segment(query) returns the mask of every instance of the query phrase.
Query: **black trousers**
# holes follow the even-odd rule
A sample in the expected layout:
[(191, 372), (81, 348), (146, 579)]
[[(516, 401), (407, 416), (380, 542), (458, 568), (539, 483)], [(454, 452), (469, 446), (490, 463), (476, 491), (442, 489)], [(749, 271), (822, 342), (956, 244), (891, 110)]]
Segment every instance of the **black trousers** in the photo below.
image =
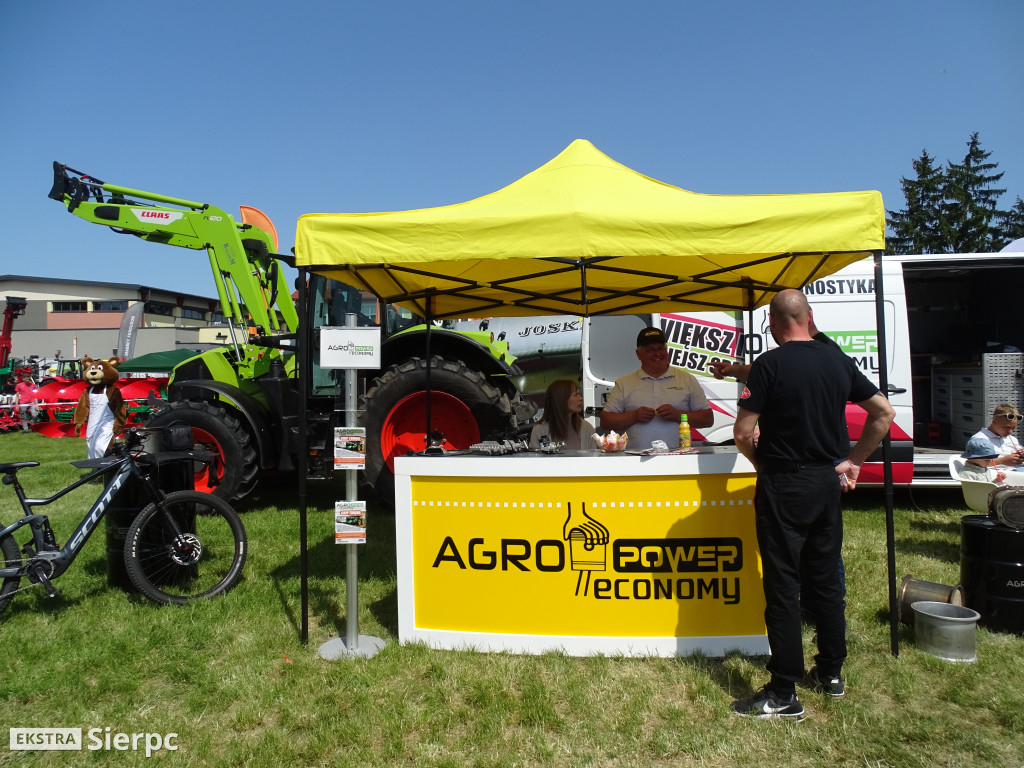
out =
[(817, 643), (816, 665), (823, 674), (838, 675), (847, 654), (845, 634), (844, 597), (839, 575), (842, 540), (841, 486), (833, 467), (825, 466), (788, 471), (763, 472), (758, 475), (755, 501), (756, 529), (763, 569), (763, 582), (766, 601), (765, 618), (771, 655), (767, 667), (773, 688), (781, 693), (791, 693), (805, 674), (800, 609), (801, 571), (806, 576), (802, 587), (815, 604)]

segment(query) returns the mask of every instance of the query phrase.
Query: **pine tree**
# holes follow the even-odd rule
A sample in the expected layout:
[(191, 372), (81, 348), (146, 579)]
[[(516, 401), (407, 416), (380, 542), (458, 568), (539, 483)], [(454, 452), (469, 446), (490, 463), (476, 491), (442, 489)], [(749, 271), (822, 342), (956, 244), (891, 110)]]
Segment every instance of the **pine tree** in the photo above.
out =
[(1014, 240), (1024, 237), (1024, 202), (1018, 195), (1015, 204), (1007, 211), (1001, 215), (997, 230), (995, 248), (1000, 249)]
[(968, 151), (961, 164), (947, 163), (943, 188), (943, 194), (939, 209), (940, 233), (944, 251), (954, 253), (986, 252), (999, 249), (994, 247), (999, 235), (992, 223), (1001, 219), (1004, 214), (996, 208), (999, 199), (1007, 190), (992, 187), (1003, 177), (1003, 172), (993, 173), (999, 165), (987, 161), (992, 153), (981, 150), (979, 135), (976, 131), (968, 140)]
[(1010, 240), (1024, 236), (1024, 206), (1018, 196), (1016, 205), (1009, 211), (1000, 211), (997, 206), (1000, 198), (1007, 190), (993, 186), (1003, 178), (1003, 172), (996, 172), (998, 165), (987, 160), (992, 153), (982, 150), (978, 132), (971, 135), (963, 162), (956, 164), (947, 161), (945, 170), (935, 166), (934, 160), (925, 150), (913, 163), (916, 179), (901, 178), (901, 184), (907, 207), (900, 211), (887, 211), (890, 232), (887, 239), (887, 252), (896, 254), (919, 253), (956, 253), (997, 251)]
[(941, 244), (939, 211), (943, 195), (944, 175), (941, 169), (935, 166), (934, 159), (923, 149), (921, 156), (912, 163), (917, 179), (901, 178), (901, 185), (907, 205), (903, 211), (887, 211), (889, 218), (888, 223), (891, 233), (887, 240), (887, 252), (896, 254), (929, 253), (941, 252)]

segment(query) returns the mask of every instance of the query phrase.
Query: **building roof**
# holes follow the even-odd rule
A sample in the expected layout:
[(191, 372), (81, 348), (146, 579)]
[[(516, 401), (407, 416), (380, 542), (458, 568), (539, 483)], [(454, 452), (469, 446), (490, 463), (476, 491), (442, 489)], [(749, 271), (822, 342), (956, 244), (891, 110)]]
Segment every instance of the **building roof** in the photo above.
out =
[(4, 274), (0, 276), (0, 283), (7, 281), (18, 281), (53, 285), (61, 284), (85, 287), (100, 287), (108, 289), (121, 289), (135, 293), (150, 292), (156, 292), (200, 299), (205, 302), (218, 301), (215, 297), (205, 296), (140, 284), (111, 282), (107, 281), (95, 281), (64, 278), (43, 277), (23, 275)]

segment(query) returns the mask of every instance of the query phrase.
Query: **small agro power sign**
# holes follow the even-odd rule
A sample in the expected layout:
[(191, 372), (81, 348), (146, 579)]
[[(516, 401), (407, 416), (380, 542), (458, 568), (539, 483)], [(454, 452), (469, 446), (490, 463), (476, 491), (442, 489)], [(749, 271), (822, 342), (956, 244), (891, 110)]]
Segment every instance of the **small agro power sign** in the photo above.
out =
[(354, 427), (336, 427), (334, 431), (334, 469), (346, 469), (361, 470), (365, 469), (365, 429)]
[(335, 501), (335, 543), (340, 544), (366, 544), (366, 501)]
[(322, 327), (320, 338), (320, 364), (323, 369), (376, 369), (381, 367), (381, 348), (380, 331), (378, 327), (368, 328)]

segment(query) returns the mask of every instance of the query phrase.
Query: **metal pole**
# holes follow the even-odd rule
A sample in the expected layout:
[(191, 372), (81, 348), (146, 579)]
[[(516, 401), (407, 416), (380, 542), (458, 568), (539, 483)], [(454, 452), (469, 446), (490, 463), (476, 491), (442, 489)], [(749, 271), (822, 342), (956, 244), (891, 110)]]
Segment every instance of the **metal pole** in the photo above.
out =
[(431, 353), (431, 335), (432, 321), (430, 309), (430, 297), (428, 296), (425, 303), (426, 312), (425, 321), (425, 356), (426, 360), (425, 375), (425, 433), (423, 450), (428, 451), (431, 447), (432, 421), (431, 404), (432, 397), (431, 384), (431, 370), (432, 366)]
[[(373, 636), (363, 636), (359, 635), (358, 612), (358, 543), (349, 543), (346, 547), (346, 635), (344, 641), (339, 637), (329, 640), (320, 646), (319, 653), (321, 657), (330, 660), (353, 656), (372, 657), (385, 646), (383, 640)], [(344, 378), (345, 400), (345, 427), (358, 427), (358, 374), (354, 368), (346, 368)], [(346, 469), (346, 495), (348, 501), (358, 501), (358, 478), (356, 469)], [(356, 328), (358, 324), (356, 313), (346, 313), (345, 328)]]
[[(886, 538), (889, 600), (890, 610), (890, 642), (892, 655), (899, 656), (899, 624), (896, 579), (893, 486), (891, 459), (891, 441), (888, 431), (882, 442), (882, 451), (884, 478), (884, 488), (886, 511)], [(887, 350), (884, 311), (884, 293), (882, 259), (882, 251), (876, 251), (874, 255), (874, 264), (876, 308), (876, 326), (879, 366), (879, 390), (888, 398), (889, 392), (887, 369)]]
[(308, 644), (308, 592), (307, 507), (306, 490), (308, 455), (308, 434), (306, 418), (308, 404), (307, 399), (307, 388), (309, 380), (308, 364), (310, 339), (306, 339), (302, 336), (308, 326), (308, 297), (307, 272), (300, 267), (296, 283), (299, 305), (299, 326), (297, 336), (298, 379), (299, 399), (298, 439), (299, 446), (297, 467), (298, 473), (298, 499), (300, 534), (300, 579), (301, 621), (300, 638), (303, 645)]
[[(358, 544), (350, 543), (346, 545), (346, 634), (347, 648), (351, 651), (357, 651), (359, 646), (358, 605)], [(357, 371), (349, 367), (345, 372), (345, 402), (346, 416), (345, 423), (347, 427), (357, 427)], [(346, 499), (353, 502), (358, 499), (357, 469), (346, 469)], [(349, 312), (346, 316), (346, 328), (357, 328), (357, 315)]]

